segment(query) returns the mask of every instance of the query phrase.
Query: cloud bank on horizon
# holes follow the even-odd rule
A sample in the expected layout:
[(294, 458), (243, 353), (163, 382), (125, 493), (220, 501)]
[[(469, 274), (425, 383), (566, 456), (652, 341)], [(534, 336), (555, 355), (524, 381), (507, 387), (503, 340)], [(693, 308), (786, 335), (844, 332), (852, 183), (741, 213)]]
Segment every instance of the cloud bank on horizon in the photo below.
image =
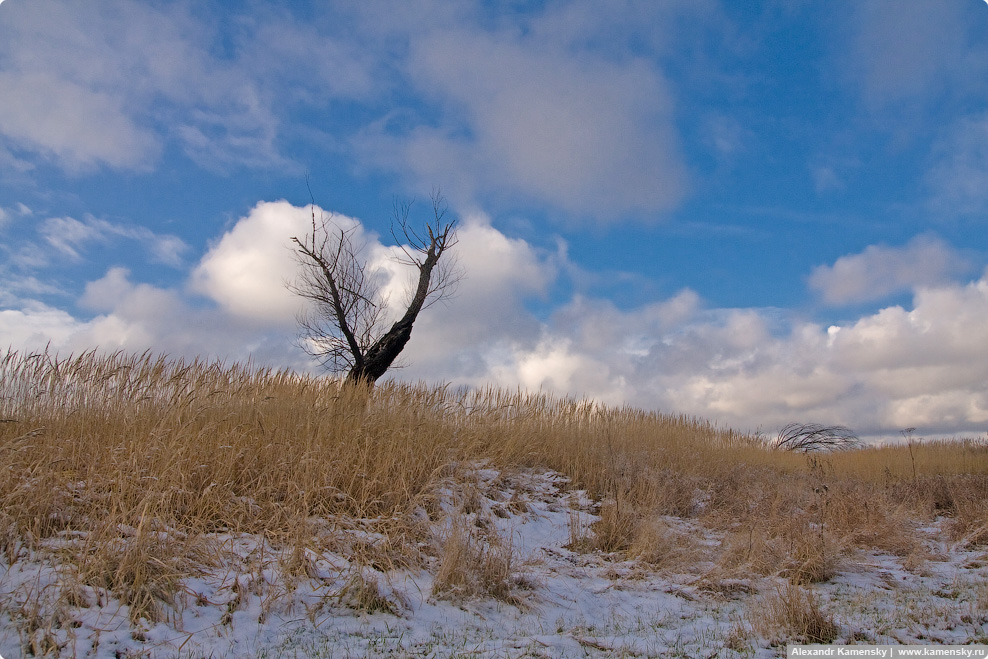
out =
[(308, 370), (314, 367), (292, 342), (299, 301), (285, 288), (297, 269), (288, 238), (306, 232), (312, 212), (307, 179), (320, 212), (355, 230), (392, 301), (401, 299), (408, 284), (387, 226), (392, 194), (421, 198), (440, 185), (460, 221), (458, 260), (465, 275), (455, 298), (422, 314), (396, 378), (521, 387), (706, 417), (726, 425), (770, 432), (793, 420), (847, 424), (864, 435), (892, 436), (907, 426), (935, 435), (983, 433), (988, 427), (988, 15), (972, 0), (863, 0), (847, 12), (816, 3), (685, 1), (595, 3), (570, 1), (503, 6), (480, 3), (258, 3), (237, 11), (182, 2), (11, 0), (0, 8), (0, 342), (19, 350), (151, 350)]

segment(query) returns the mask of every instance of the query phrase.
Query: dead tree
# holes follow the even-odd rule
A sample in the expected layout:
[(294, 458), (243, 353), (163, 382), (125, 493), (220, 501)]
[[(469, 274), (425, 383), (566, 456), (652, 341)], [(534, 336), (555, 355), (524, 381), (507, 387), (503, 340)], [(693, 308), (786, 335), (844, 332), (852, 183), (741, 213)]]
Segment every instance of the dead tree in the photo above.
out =
[(292, 237), (301, 271), (291, 290), (310, 302), (309, 309), (298, 316), (300, 346), (329, 370), (336, 373), (347, 372), (346, 381), (371, 385), (390, 368), (409, 341), (413, 325), (422, 310), (433, 303), (451, 295), (458, 280), (458, 272), (446, 252), (456, 244), (455, 221), (445, 219), (448, 208), (440, 192), (436, 191), (432, 195), (433, 218), (419, 231), (412, 227), (408, 218), (411, 204), (395, 202), (391, 232), (402, 252), (398, 262), (410, 267), (416, 273), (404, 314), (387, 328), (388, 300), (381, 297), (380, 280), (364, 260), (364, 246), (354, 242), (355, 229), (341, 229), (330, 217), (316, 218), (314, 203), (311, 230), (304, 238)]

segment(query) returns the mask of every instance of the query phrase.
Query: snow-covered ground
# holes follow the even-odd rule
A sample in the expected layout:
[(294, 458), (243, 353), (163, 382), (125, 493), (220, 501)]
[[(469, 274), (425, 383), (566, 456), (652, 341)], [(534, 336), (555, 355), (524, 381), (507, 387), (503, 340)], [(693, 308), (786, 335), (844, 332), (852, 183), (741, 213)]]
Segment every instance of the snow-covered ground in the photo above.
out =
[[(25, 655), (30, 643), (63, 657), (374, 657), (383, 656), (570, 657), (679, 656), (683, 657), (782, 656), (785, 634), (767, 635), (751, 628), (765, 602), (783, 582), (776, 578), (723, 573), (711, 560), (721, 537), (689, 520), (663, 519), (668, 532), (691, 543), (696, 561), (665, 564), (661, 569), (597, 552), (573, 552), (565, 546), (588, 532), (595, 508), (582, 492), (565, 489), (558, 473), (504, 475), (492, 470), (475, 471), (477, 500), (461, 517), (477, 529), (479, 516), (514, 554), (511, 597), (433, 597), (436, 568), (384, 572), (350, 563), (344, 555), (306, 551), (304, 574), (293, 576), (284, 570), (287, 552), (255, 536), (216, 535), (213, 539), (225, 558), (216, 567), (184, 579), (174, 602), (162, 608), (161, 622), (130, 622), (129, 609), (101, 588), (81, 587), (69, 598), (59, 597), (66, 570), (50, 552), (20, 553), (13, 562), (0, 556), (0, 655), (7, 659)], [(905, 567), (901, 558), (879, 553), (858, 553), (834, 580), (810, 587), (840, 626), (838, 641), (889, 644), (988, 643), (988, 553), (941, 542), (937, 525), (926, 529), (931, 560)], [(371, 612), (355, 607), (354, 583), (377, 585), (382, 610)], [(448, 531), (449, 517), (437, 522), (437, 535)]]

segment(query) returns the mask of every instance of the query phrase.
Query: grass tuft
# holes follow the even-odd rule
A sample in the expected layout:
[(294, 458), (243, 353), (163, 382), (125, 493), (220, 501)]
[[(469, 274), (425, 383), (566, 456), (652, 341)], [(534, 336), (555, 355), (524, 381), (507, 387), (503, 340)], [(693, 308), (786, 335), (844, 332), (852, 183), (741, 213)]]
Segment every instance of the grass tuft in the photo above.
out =
[(516, 572), (515, 560), (510, 539), (506, 539), (489, 529), (483, 533), (475, 532), (476, 525), (471, 525), (465, 517), (456, 515), (442, 538), (439, 562), (432, 588), (432, 596), (441, 599), (459, 599), (481, 597), (491, 597), (512, 604), (520, 604), (521, 600), (516, 593), (517, 588), (526, 582)]
[(764, 637), (772, 639), (777, 643), (792, 641), (804, 644), (825, 644), (833, 642), (840, 635), (840, 628), (831, 616), (821, 609), (819, 601), (810, 590), (791, 584), (786, 584), (760, 601), (750, 617), (752, 627)]

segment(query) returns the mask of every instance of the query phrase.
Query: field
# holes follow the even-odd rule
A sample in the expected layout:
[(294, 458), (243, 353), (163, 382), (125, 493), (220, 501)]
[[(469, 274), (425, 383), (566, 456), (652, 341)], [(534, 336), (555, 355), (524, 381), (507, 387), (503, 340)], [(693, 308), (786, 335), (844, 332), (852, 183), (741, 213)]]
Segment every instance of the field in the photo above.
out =
[(787, 642), (988, 644), (988, 440), (928, 441), (823, 454), (776, 451), (768, 442), (695, 419), (528, 393), (386, 383), (369, 391), (295, 373), (140, 355), (88, 353), (70, 358), (8, 352), (0, 367), (0, 655), (82, 657), (339, 657), (780, 656)]

